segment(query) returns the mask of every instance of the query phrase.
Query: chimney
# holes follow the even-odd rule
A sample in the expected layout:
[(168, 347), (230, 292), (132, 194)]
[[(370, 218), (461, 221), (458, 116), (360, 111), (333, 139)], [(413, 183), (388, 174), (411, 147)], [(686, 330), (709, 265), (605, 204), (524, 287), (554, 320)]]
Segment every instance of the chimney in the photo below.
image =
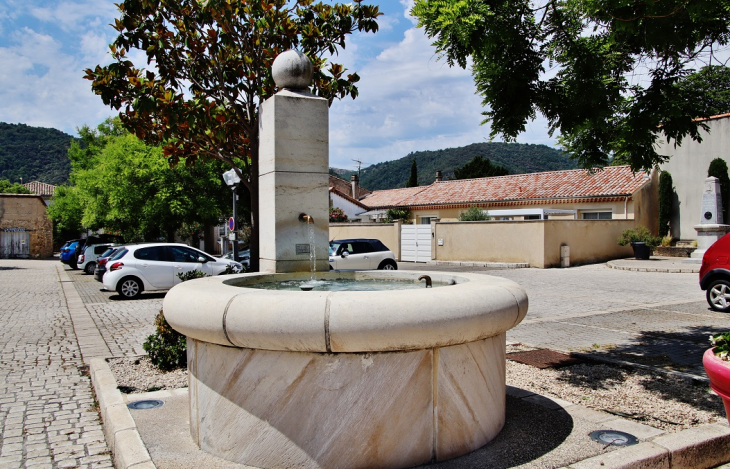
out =
[(437, 169), (436, 174), (435, 182), (441, 182), (442, 180), (442, 171)]
[(352, 197), (357, 200), (358, 200), (359, 187), (359, 179), (358, 175), (355, 174), (351, 176)]

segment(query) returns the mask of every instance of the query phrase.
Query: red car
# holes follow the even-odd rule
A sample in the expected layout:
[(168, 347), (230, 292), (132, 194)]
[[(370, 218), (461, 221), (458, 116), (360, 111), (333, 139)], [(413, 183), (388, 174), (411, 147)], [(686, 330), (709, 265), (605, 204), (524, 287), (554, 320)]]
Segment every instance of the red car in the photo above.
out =
[(708, 248), (703, 257), (702, 264), (699, 275), (701, 288), (706, 291), (706, 298), (711, 308), (716, 311), (725, 312), (730, 312), (730, 234), (724, 236)]

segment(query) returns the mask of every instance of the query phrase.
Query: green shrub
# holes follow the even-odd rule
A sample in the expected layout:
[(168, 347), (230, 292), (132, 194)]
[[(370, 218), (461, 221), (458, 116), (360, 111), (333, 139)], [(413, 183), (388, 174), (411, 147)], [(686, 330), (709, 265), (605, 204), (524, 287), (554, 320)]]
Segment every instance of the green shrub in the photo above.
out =
[(643, 226), (639, 226), (634, 229), (628, 229), (623, 231), (617, 242), (622, 246), (637, 242), (643, 242), (652, 250), (656, 248), (661, 242), (661, 238), (653, 236), (647, 228)]
[(482, 221), (491, 220), (491, 217), (486, 214), (485, 208), (475, 207), (471, 207), (465, 211), (460, 213), (458, 217), (458, 221)]
[[(186, 367), (187, 363), (186, 344), (186, 337), (172, 328), (166, 320), (164, 316), (163, 310), (160, 310), (155, 321), (156, 330), (155, 334), (150, 335), (143, 344), (143, 348), (148, 354), (151, 360), (152, 364), (163, 370), (167, 371), (179, 368)], [(205, 277), (205, 273), (199, 270), (195, 270), (177, 274), (178, 278), (183, 282), (189, 280)]]
[(713, 335), (715, 336), (710, 335), (710, 341), (714, 349), (715, 355), (722, 359), (726, 361), (730, 361), (730, 332), (724, 332), (724, 333)]
[(186, 337), (173, 329), (166, 321), (162, 310), (160, 310), (155, 321), (156, 330), (155, 334), (149, 336), (143, 345), (144, 350), (147, 352), (151, 360), (152, 364), (163, 370), (167, 371), (179, 368), (185, 367), (187, 363), (186, 344)]
[(340, 223), (348, 221), (348, 217), (341, 208), (337, 207), (330, 207), (329, 212), (329, 221), (335, 223)]
[(411, 214), (410, 209), (406, 208), (392, 208), (387, 211), (386, 218), (386, 223), (391, 223), (397, 220), (402, 220), (404, 224), (408, 224), (411, 222), (410, 218)]

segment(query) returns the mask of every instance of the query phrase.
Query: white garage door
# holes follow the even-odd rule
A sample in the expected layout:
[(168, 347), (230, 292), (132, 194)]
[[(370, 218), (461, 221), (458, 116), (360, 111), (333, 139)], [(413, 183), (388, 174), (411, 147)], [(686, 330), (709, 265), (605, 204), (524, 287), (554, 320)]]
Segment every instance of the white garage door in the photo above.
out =
[(402, 225), (401, 230), (401, 261), (426, 262), (431, 260), (431, 225), (422, 224), (422, 225), (415, 224), (413, 225)]

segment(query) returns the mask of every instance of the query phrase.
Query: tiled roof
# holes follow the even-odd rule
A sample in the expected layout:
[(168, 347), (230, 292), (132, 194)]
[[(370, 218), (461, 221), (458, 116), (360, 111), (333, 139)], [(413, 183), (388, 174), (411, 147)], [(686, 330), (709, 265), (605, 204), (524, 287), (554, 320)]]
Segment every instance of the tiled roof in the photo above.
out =
[(37, 181), (33, 181), (22, 184), (27, 188), (34, 194), (45, 196), (52, 196), (55, 192), (56, 186), (51, 184), (44, 183)]
[[(329, 174), (329, 187), (337, 189), (339, 193), (348, 194), (352, 195), (352, 188), (351, 183), (341, 178)], [(371, 193), (372, 192), (359, 186), (358, 187), (358, 198), (361, 198)]]
[(353, 204), (357, 205), (357, 206), (362, 208), (367, 211), (369, 207), (365, 205), (361, 202), (353, 198), (348, 194), (342, 192), (333, 187), (330, 187), (329, 191), (334, 194), (338, 194), (337, 195)]
[(648, 182), (649, 176), (643, 172), (633, 174), (629, 166), (606, 167), (601, 171), (591, 174), (585, 170), (571, 170), (512, 175), (496, 177), (436, 182), (428, 186), (380, 191), (376, 191), (361, 201), (372, 208), (402, 206), (442, 205), (487, 202), (589, 198), (624, 196), (629, 196)]

